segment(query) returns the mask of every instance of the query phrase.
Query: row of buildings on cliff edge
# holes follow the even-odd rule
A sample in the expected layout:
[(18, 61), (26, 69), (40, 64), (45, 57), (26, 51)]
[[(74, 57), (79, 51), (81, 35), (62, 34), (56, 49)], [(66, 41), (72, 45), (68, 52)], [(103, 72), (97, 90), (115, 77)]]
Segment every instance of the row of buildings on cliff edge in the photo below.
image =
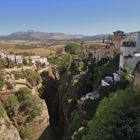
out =
[(2, 50), (0, 50), (0, 58), (3, 60), (8, 60), (13, 62), (18, 65), (19, 64), (23, 64), (25, 60), (27, 64), (30, 63), (34, 64), (35, 65), (37, 63), (44, 64), (45, 66), (49, 65), (49, 63), (47, 57), (35, 56), (37, 55), (30, 56), (26, 56), (11, 54), (7, 54)]
[(113, 36), (110, 37), (110, 35), (107, 40), (103, 39), (102, 41), (90, 42), (84, 42), (82, 47), (83, 57), (84, 59), (91, 58), (95, 58), (96, 62), (100, 61), (103, 58), (110, 57), (108, 58), (113, 58), (114, 52), (115, 49), (119, 49), (121, 47), (121, 43), (120, 43), (122, 39), (124, 36), (124, 32), (120, 31), (115, 31), (117, 32), (114, 32)]
[(95, 58), (96, 62), (100, 61), (103, 58), (110, 57), (108, 58), (113, 58), (114, 52), (115, 48), (116, 49), (120, 50), (120, 63), (119, 67), (123, 69), (126, 65), (128, 68), (135, 69), (140, 69), (140, 32), (129, 33), (125, 33), (122, 31), (116, 31), (115, 33), (114, 31), (112, 38), (107, 40), (105, 40), (98, 42), (84, 42), (82, 47), (83, 57), (84, 59), (91, 58)]

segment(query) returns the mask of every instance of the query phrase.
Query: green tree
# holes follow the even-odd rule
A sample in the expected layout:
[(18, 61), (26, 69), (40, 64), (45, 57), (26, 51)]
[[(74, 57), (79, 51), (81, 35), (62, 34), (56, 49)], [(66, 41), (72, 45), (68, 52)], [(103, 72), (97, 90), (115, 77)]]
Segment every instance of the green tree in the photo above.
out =
[(29, 95), (30, 97), (31, 92), (28, 88), (24, 87), (22, 88), (20, 88), (17, 93), (18, 100), (21, 101), (26, 101), (24, 100), (28, 99)]
[(0, 69), (3, 69), (3, 67), (4, 69), (3, 60), (0, 56)]
[(13, 90), (14, 88), (14, 84), (11, 82), (7, 82), (9, 81), (5, 82), (6, 85), (8, 90)]
[(26, 66), (28, 64), (26, 59), (24, 57), (23, 62), (23, 64)]
[(31, 134), (30, 129), (25, 126), (22, 126), (19, 132), (22, 139), (25, 140), (27, 140), (25, 139), (31, 140)]
[(4, 73), (0, 72), (1, 73), (0, 78), (0, 89), (1, 91), (4, 85), (4, 81), (3, 74)]
[(27, 98), (24, 104), (25, 109), (25, 113), (29, 115), (30, 117), (35, 118), (37, 116), (41, 115), (43, 109), (43, 105), (40, 99), (39, 98), (39, 97), (31, 95), (28, 97), (28, 100)]
[(9, 115), (17, 115), (19, 110), (19, 103), (17, 97), (14, 95), (9, 95), (5, 101), (4, 99), (4, 106), (6, 110)]
[(97, 109), (95, 117), (88, 123), (88, 129), (89, 127), (88, 134), (85, 136), (83, 136), (82, 140), (133, 140), (139, 140), (140, 138), (140, 99), (139, 101), (140, 95), (140, 89), (136, 87), (131, 87), (123, 91), (117, 91), (116, 93), (110, 94), (112, 95), (108, 98), (104, 98), (99, 105), (98, 109)]
[(73, 118), (71, 123), (69, 127), (69, 131), (70, 135), (71, 135), (81, 127), (81, 125), (82, 119), (81, 121), (82, 118), (79, 112), (76, 112), (75, 116)]
[(0, 118), (3, 116), (4, 112), (4, 108), (2, 103), (0, 101)]
[(24, 73), (24, 75), (28, 82), (33, 86), (38, 86), (36, 85), (40, 84), (41, 80), (41, 77), (39, 73), (35, 71), (31, 70), (26, 70)]
[(12, 71), (12, 73), (14, 76), (16, 80), (24, 78), (24, 74), (20, 71)]
[(69, 43), (69, 44), (65, 46), (65, 51), (71, 54), (75, 54), (81, 51), (81, 44), (77, 43)]

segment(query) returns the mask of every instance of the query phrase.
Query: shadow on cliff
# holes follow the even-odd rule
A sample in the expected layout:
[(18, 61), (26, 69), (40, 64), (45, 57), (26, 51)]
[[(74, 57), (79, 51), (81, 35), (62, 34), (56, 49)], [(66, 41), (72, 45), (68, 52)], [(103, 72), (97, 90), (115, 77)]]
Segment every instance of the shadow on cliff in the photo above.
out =
[[(58, 79), (57, 72), (55, 70), (51, 69), (50, 71), (44, 72), (41, 74), (43, 81), (42, 83), (43, 87), (43, 92), (41, 96), (42, 99), (44, 99), (47, 105), (49, 114), (50, 122), (50, 126), (51, 127), (47, 128), (44, 132), (39, 140), (50, 140), (52, 139), (48, 139), (44, 136), (46, 135), (50, 132), (50, 128), (51, 128), (51, 130), (58, 135), (60, 135), (56, 133), (60, 133), (58, 132), (59, 118), (59, 105), (57, 93), (58, 93), (58, 84), (59, 80)], [(43, 136), (44, 138), (45, 139), (41, 139)], [(58, 140), (58, 138), (56, 139)]]
[(52, 128), (50, 126), (48, 127), (47, 127), (38, 140), (58, 140), (56, 137), (56, 136)]

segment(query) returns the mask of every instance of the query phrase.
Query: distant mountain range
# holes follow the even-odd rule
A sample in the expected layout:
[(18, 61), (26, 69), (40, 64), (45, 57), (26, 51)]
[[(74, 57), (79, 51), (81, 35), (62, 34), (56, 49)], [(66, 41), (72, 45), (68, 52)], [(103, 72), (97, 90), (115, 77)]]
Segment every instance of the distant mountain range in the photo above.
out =
[(99, 40), (108, 38), (109, 34), (104, 34), (91, 36), (81, 35), (63, 34), (65, 33), (48, 33), (35, 31), (29, 30), (31, 31), (21, 32), (23, 31), (11, 33), (10, 35), (2, 36), (0, 36), (0, 40), (21, 40), (36, 41), (71, 41), (86, 40)]

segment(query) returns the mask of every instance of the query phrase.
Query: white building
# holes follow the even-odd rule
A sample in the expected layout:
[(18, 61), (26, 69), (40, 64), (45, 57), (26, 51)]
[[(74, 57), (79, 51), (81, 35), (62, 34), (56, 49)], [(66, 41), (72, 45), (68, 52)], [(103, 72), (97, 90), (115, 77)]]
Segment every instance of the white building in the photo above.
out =
[(131, 35), (130, 35), (124, 39), (122, 40), (122, 44), (120, 50), (120, 63), (119, 67), (122, 68), (124, 68), (126, 65), (128, 68), (135, 69), (137, 64), (138, 62), (139, 64), (140, 58), (140, 54), (139, 56), (140, 52), (140, 32), (136, 33), (135, 33)]
[(23, 56), (19, 55), (17, 55), (15, 56), (16, 64), (22, 64), (23, 62)]
[(40, 62), (41, 64), (45, 64), (46, 66), (50, 64), (49, 63), (47, 59), (48, 58), (43, 57), (45, 58), (40, 58)]
[(31, 56), (30, 59), (31, 59), (31, 63), (36, 64), (38, 62), (42, 64), (45, 64), (47, 66), (49, 63), (46, 57), (41, 58), (40, 56)]
[(38, 56), (31, 56), (30, 59), (31, 59), (31, 63), (35, 64), (36, 62), (40, 62), (40, 58), (42, 57)]
[(6, 55), (6, 58), (13, 62), (15, 62), (15, 55)]

